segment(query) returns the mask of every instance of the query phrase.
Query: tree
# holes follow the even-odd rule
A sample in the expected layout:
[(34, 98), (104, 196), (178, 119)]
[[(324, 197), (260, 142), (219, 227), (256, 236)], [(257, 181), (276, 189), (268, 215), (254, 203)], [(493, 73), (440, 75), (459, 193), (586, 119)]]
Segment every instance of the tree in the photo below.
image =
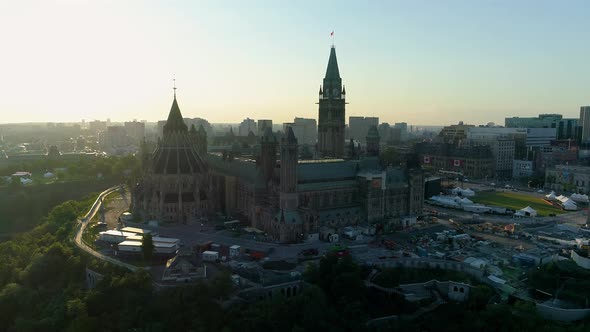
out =
[(155, 246), (154, 245), (152, 236), (149, 232), (148, 234), (143, 235), (141, 249), (145, 260), (150, 261), (153, 256)]

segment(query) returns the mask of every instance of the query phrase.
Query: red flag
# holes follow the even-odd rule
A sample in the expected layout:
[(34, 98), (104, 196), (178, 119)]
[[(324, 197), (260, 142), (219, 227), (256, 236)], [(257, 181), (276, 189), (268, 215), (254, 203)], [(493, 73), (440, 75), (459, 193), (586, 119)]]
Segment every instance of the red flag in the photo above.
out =
[(334, 31), (332, 31), (330, 35), (333, 36), (334, 35)]

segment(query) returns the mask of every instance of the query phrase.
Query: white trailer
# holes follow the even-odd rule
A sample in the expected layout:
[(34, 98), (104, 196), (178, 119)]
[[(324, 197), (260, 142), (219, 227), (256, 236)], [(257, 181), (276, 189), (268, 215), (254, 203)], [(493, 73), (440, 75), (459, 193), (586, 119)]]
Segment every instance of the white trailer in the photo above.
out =
[(219, 252), (215, 251), (204, 251), (202, 254), (202, 259), (205, 261), (213, 262), (219, 259)]
[(491, 208), (487, 206), (475, 204), (471, 205), (465, 205), (463, 206), (463, 210), (467, 212), (482, 213), (487, 213), (491, 212)]
[[(142, 242), (138, 241), (127, 240), (118, 244), (118, 248), (119, 252), (132, 253), (142, 253)], [(170, 243), (154, 243), (154, 254), (159, 255), (170, 255), (174, 254), (178, 250), (178, 246), (174, 244)]]
[(121, 228), (121, 232), (122, 231), (139, 235), (151, 234), (153, 236), (157, 236), (158, 234), (153, 232), (153, 231), (147, 229), (143, 229), (134, 227), (125, 227)]
[(142, 243), (138, 241), (124, 241), (118, 244), (118, 250), (121, 252), (140, 252), (142, 251), (141, 247)]
[(111, 243), (120, 243), (126, 240), (128, 238), (127, 237), (135, 235), (134, 233), (124, 232), (125, 231), (111, 230), (106, 230), (108, 231), (99, 232), (99, 240)]
[[(180, 240), (175, 238), (157, 237), (152, 237), (152, 241), (155, 243), (171, 243), (180, 246)], [(127, 240), (134, 241), (140, 241), (140, 243), (143, 239), (143, 235), (135, 235), (127, 237)]]

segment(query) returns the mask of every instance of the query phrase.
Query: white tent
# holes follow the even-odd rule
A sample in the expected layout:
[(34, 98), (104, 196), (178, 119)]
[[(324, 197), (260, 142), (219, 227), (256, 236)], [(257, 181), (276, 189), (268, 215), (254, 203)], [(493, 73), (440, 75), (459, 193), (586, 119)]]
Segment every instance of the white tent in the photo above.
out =
[(577, 210), (577, 206), (573, 200), (569, 199), (567, 201), (563, 202), (563, 208), (566, 210), (572, 211), (576, 211)]
[(521, 216), (525, 216), (536, 217), (537, 215), (537, 211), (533, 209), (529, 206), (526, 207), (516, 212), (516, 215)]
[(432, 196), (430, 199), (435, 202), (442, 205), (452, 207), (458, 208), (459, 206), (460, 198), (456, 197), (444, 196), (440, 195), (438, 196)]
[(588, 196), (584, 194), (579, 194), (575, 193), (570, 196), (570, 198), (573, 200), (577, 202), (581, 202), (588, 203), (589, 201), (589, 200)]
[(44, 175), (45, 178), (51, 178), (55, 177), (55, 174), (54, 174), (50, 172), (46, 172)]
[(469, 199), (465, 197), (461, 199), (460, 198), (460, 202), (463, 204), (473, 204), (473, 201), (469, 200)]
[(547, 195), (544, 196), (549, 200), (555, 200), (556, 198), (555, 192), (553, 191), (551, 191), (551, 193)]
[(472, 190), (468, 188), (463, 190), (462, 191), (462, 195), (464, 196), (471, 197), (475, 195), (475, 192)]
[(457, 187), (451, 190), (451, 194), (455, 195), (459, 195), (462, 194), (463, 189), (459, 187)]

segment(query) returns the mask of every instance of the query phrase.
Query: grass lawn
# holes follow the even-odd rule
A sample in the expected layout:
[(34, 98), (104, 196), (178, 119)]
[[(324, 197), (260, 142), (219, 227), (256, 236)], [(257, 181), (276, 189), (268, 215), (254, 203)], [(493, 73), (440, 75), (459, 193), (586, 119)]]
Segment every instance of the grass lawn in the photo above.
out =
[(550, 214), (561, 214), (567, 212), (563, 210), (555, 207), (539, 197), (535, 197), (530, 195), (513, 192), (479, 192), (473, 197), (468, 198), (477, 203), (488, 205), (500, 206), (517, 210), (519, 210), (527, 206), (531, 207), (537, 211), (539, 216), (547, 216)]

